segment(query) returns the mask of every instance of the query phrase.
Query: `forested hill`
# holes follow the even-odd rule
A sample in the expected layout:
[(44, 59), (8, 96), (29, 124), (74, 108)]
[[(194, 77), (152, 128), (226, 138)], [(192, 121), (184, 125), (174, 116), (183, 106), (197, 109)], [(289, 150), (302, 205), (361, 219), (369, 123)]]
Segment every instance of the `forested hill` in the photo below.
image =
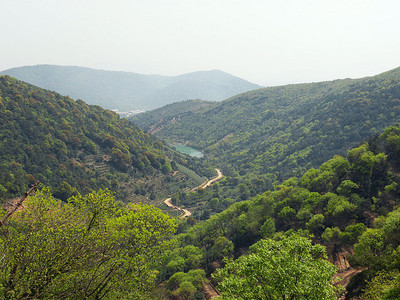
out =
[(220, 101), (239, 93), (256, 89), (260, 86), (218, 70), (196, 72), (175, 76), (147, 75), (129, 72), (105, 71), (81, 67), (48, 65), (37, 65), (10, 69), (0, 72), (0, 75), (8, 75), (43, 88), (56, 91), (61, 94), (70, 96), (75, 99), (83, 99), (90, 104), (100, 105), (105, 108), (123, 111), (156, 108), (173, 102), (191, 99), (198, 99)]
[(263, 174), (272, 173), (280, 179), (294, 175), (311, 166), (316, 166), (336, 154), (344, 154), (347, 150), (361, 141), (380, 132), (387, 126), (398, 123), (400, 119), (400, 68), (376, 76), (353, 80), (349, 79), (326, 82), (291, 85), (261, 89), (241, 94), (216, 104), (211, 108), (184, 116), (172, 124), (162, 127), (155, 135), (170, 142), (181, 142), (202, 150), (211, 158), (215, 158), (228, 175), (230, 170), (238, 172), (242, 175), (249, 172)]
[(154, 133), (160, 130), (167, 125), (175, 122), (186, 116), (213, 106), (216, 102), (211, 101), (197, 100), (185, 100), (187, 101), (178, 102), (170, 104), (154, 110), (148, 111), (128, 117), (129, 120), (135, 123), (139, 124), (142, 129), (151, 133)]
[(67, 198), (77, 191), (87, 193), (93, 189), (110, 188), (117, 193), (118, 198), (130, 198), (138, 194), (149, 196), (166, 189), (172, 180), (168, 174), (171, 170), (171, 161), (165, 154), (163, 144), (113, 112), (97, 106), (90, 106), (80, 100), (76, 101), (57, 93), (41, 89), (19, 81), (8, 76), (0, 76), (0, 198), (6, 198), (18, 195), (25, 191), (29, 183), (39, 180), (44, 184), (51, 187), (55, 195), (60, 198)]
[[(272, 189), (245, 201), (235, 203), (220, 213), (214, 215), (205, 221), (189, 227), (189, 219), (186, 225), (187, 230), (178, 236), (181, 247), (170, 253), (161, 274), (167, 278), (171, 276), (166, 286), (172, 290), (177, 288), (173, 284), (176, 279), (185, 278), (182, 273), (183, 268), (188, 275), (195, 269), (202, 268), (210, 273), (221, 267), (213, 276), (219, 283), (218, 288), (228, 299), (338, 299), (339, 297), (323, 297), (317, 293), (313, 296), (298, 296), (305, 285), (309, 293), (315, 285), (328, 287), (330, 279), (323, 285), (324, 277), (320, 275), (311, 280), (314, 272), (320, 272), (324, 269), (308, 268), (311, 259), (304, 260), (304, 242), (300, 251), (286, 250), (284, 245), (274, 245), (274, 241), (285, 240), (285, 236), (297, 235), (308, 236), (312, 234), (313, 241), (326, 246), (330, 261), (336, 265), (338, 274), (342, 279), (358, 273), (347, 287), (348, 294), (346, 299), (399, 299), (400, 283), (399, 277), (400, 221), (399, 199), (400, 195), (400, 128), (393, 126), (368, 141), (348, 151), (346, 156), (335, 156), (317, 168), (312, 168), (305, 172), (298, 178), (293, 177), (277, 185)], [(234, 264), (229, 261), (222, 262), (224, 257), (239, 257)], [(251, 255), (243, 254), (249, 246)], [(311, 279), (306, 284), (299, 283), (308, 278)], [(263, 287), (266, 291), (263, 295), (259, 292)], [(385, 297), (390, 289), (392, 297)], [(218, 199), (213, 199), (214, 204), (218, 204)], [(365, 297), (358, 298), (363, 292)], [(281, 293), (277, 297), (273, 293)]]

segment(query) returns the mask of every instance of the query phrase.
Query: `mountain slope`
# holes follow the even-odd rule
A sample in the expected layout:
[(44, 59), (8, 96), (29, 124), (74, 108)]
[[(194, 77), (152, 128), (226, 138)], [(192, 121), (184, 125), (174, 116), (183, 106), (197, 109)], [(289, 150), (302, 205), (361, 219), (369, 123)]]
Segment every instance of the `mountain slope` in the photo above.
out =
[(188, 100), (186, 101), (178, 102), (170, 104), (154, 110), (148, 111), (129, 117), (128, 120), (141, 125), (140, 126), (141, 128), (151, 133), (154, 133), (160, 130), (165, 126), (179, 119), (188, 115), (204, 109), (209, 108), (216, 104), (216, 102), (207, 101), (201, 100)]
[(47, 65), (38, 65), (10, 69), (0, 72), (0, 75), (9, 75), (34, 85), (59, 92), (75, 99), (83, 99), (90, 104), (94, 104), (111, 109), (117, 109), (121, 111), (155, 108), (174, 102), (191, 99), (199, 99), (219, 101), (242, 92), (260, 88), (259, 86), (218, 70), (191, 73), (178, 76), (145, 75), (135, 73), (98, 70), (80, 67)]
[(137, 195), (154, 197), (159, 193), (169, 193), (174, 181), (186, 180), (180, 176), (172, 177), (168, 174), (171, 170), (171, 159), (167, 157), (163, 144), (113, 112), (97, 106), (90, 106), (80, 100), (75, 101), (68, 97), (32, 86), (7, 76), (0, 76), (0, 199), (18, 195), (25, 190), (28, 184), (38, 179), (44, 184), (52, 187), (55, 194), (63, 198), (77, 191), (84, 193), (100, 188), (109, 188), (116, 192), (119, 199), (133, 200)]
[(201, 149), (228, 171), (240, 172), (241, 175), (248, 173), (273, 174), (279, 179), (294, 175), (311, 166), (316, 166), (336, 154), (344, 154), (346, 150), (368, 137), (400, 121), (400, 68), (372, 77), (354, 80), (349, 79), (307, 84), (291, 85), (262, 89), (241, 94), (216, 104), (211, 108), (188, 115), (158, 131), (157, 136), (170, 142), (187, 143), (197, 149)]
[[(374, 284), (370, 282), (373, 276), (380, 276), (380, 272), (396, 271), (394, 279), (398, 277), (398, 248), (400, 244), (399, 226), (400, 212), (398, 207), (400, 192), (399, 186), (400, 128), (392, 126), (379, 135), (348, 151), (346, 156), (335, 156), (315, 169), (311, 168), (298, 178), (291, 178), (271, 189), (248, 200), (233, 204), (227, 209), (213, 216), (204, 222), (199, 222), (178, 237), (182, 248), (195, 247), (204, 250), (202, 259), (195, 268), (202, 268), (213, 271), (220, 266), (224, 257), (237, 257), (243, 254), (247, 248), (261, 239), (270, 239), (279, 240), (283, 237), (297, 232), (302, 235), (313, 234), (313, 241), (325, 245), (330, 261), (337, 266), (338, 275), (343, 278), (350, 274), (362, 272), (363, 276), (357, 278), (347, 289), (361, 293), (367, 283), (372, 288), (379, 289), (382, 280)], [(180, 271), (181, 265), (170, 263), (176, 261), (176, 256), (171, 256), (165, 263), (168, 274)], [(193, 268), (193, 259), (186, 259), (185, 269)], [(356, 255), (351, 257), (354, 245)], [(252, 264), (254, 270), (264, 269), (256, 267)], [(360, 268), (358, 272), (350, 267)], [(394, 208), (395, 212), (388, 214)], [(397, 278), (395, 284), (399, 286)]]

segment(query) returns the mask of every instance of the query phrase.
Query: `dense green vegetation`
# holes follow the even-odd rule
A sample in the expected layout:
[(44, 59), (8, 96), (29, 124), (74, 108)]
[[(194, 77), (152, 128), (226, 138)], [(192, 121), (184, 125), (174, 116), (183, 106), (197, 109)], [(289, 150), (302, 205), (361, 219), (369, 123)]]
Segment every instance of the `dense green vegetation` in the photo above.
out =
[(0, 75), (8, 75), (31, 84), (69, 96), (75, 99), (84, 99), (87, 103), (98, 105), (110, 109), (117, 109), (121, 111), (152, 109), (171, 103), (191, 99), (199, 99), (219, 101), (240, 93), (260, 88), (260, 86), (218, 70), (195, 72), (176, 76), (147, 75), (128, 72), (120, 72), (90, 69), (81, 67), (48, 65), (38, 65), (15, 68), (2, 71)]
[[(36, 177), (52, 185), (52, 190), (44, 188), (0, 228), (1, 277), (0, 294), (4, 298), (53, 298), (90, 299), (109, 298), (204, 299), (210, 284), (215, 284), (222, 294), (222, 299), (336, 299), (342, 292), (334, 273), (342, 276), (347, 271), (357, 273), (347, 286), (347, 298), (358, 297), (365, 299), (398, 299), (400, 292), (399, 254), (400, 248), (400, 162), (400, 127), (386, 125), (397, 123), (399, 116), (397, 104), (400, 100), (399, 69), (371, 78), (271, 88), (238, 96), (222, 103), (204, 105), (200, 102), (187, 102), (181, 111), (167, 105), (160, 134), (170, 127), (169, 141), (188, 141), (183, 123), (191, 121), (199, 137), (193, 137), (192, 145), (206, 150), (207, 156), (200, 160), (176, 153), (112, 112), (23, 84), (8, 77), (1, 77), (0, 112), (5, 124), (1, 129), (1, 174), (0, 197), (16, 195)], [(188, 207), (194, 215), (185, 219), (171, 219), (153, 207), (115, 202), (111, 191), (95, 189), (110, 187), (123, 197), (128, 181), (134, 177), (135, 193), (152, 199), (161, 186), (169, 193), (175, 206)], [(226, 177), (210, 187), (193, 191), (189, 188), (213, 176), (218, 164)], [(99, 164), (107, 167), (107, 176), (96, 172)], [(199, 116), (205, 117), (214, 133), (205, 127)], [(256, 122), (261, 113), (265, 118)]]
[(0, 299), (146, 299), (155, 294), (154, 283), (156, 274), (154, 270), (160, 254), (168, 248), (170, 239), (175, 229), (175, 224), (171, 218), (152, 206), (133, 204), (127, 207), (117, 207), (111, 192), (101, 190), (83, 197), (79, 195), (69, 199), (67, 204), (54, 199), (45, 187), (33, 197), (30, 197), (23, 210), (18, 212), (0, 228)]
[[(396, 127), (385, 128), (399, 123), (400, 84), (400, 68), (376, 76), (355, 80), (347, 80), (270, 88), (246, 93), (182, 116), (160, 127), (147, 123), (157, 135), (170, 143), (181, 142), (206, 152), (206, 160), (222, 169), (226, 177), (211, 188), (188, 193), (181, 191), (174, 194), (173, 202), (189, 207), (198, 221), (189, 219), (178, 227), (180, 244), (183, 249), (191, 245), (202, 250), (201, 260), (193, 269), (204, 268), (209, 275), (224, 264), (222, 257), (231, 256), (239, 257), (261, 239), (272, 239), (278, 241), (295, 230), (305, 236), (312, 235), (312, 240), (327, 247), (328, 257), (344, 271), (350, 265), (363, 270), (353, 278), (347, 288), (347, 298), (362, 296), (366, 299), (398, 299), (400, 292), (400, 276), (398, 272), (398, 254), (400, 242), (396, 237), (399, 197), (399, 177), (400, 129)], [(255, 276), (245, 266), (254, 263), (253, 253), (229, 264), (220, 279), (220, 288), (227, 298), (255, 298), (254, 293), (266, 291), (255, 289), (245, 290), (249, 283), (237, 278), (242, 274), (266, 280), (261, 274), (263, 268), (255, 268)], [(189, 272), (189, 262), (179, 256), (170, 260), (167, 265), (179, 272)], [(147, 118), (135, 119), (140, 125)]]
[(78, 191), (85, 194), (100, 188), (109, 188), (117, 193), (118, 199), (129, 199), (138, 198), (142, 201), (146, 201), (147, 197), (153, 199), (160, 195), (171, 193), (180, 186), (195, 186), (184, 176), (171, 176), (172, 167), (176, 170), (176, 162), (186, 166), (195, 165), (196, 171), (202, 170), (199, 164), (189, 159), (167, 150), (164, 145), (115, 113), (97, 106), (90, 106), (80, 100), (75, 101), (70, 98), (26, 84), (6, 76), (0, 76), (0, 195), (1, 199), (17, 196), (24, 192), (29, 183), (39, 180), (52, 188), (53, 194), (64, 201)]
[(311, 241), (304, 237), (293, 235), (278, 241), (268, 239), (262, 240), (251, 246), (248, 255), (244, 255), (233, 262), (228, 262), (224, 268), (218, 270), (213, 276), (220, 281), (219, 287), (225, 299), (337, 299), (337, 291), (333, 284), (333, 277), (336, 271), (335, 266), (326, 260), (325, 248), (320, 245), (312, 245)]
[[(173, 114), (172, 110), (179, 111), (180, 104), (178, 103), (136, 117), (134, 121), (169, 143), (183, 143), (205, 152), (205, 161), (222, 170), (225, 176), (213, 189), (186, 194), (182, 191), (179, 203), (191, 209), (195, 218), (199, 220), (207, 220), (211, 214), (221, 212), (233, 203), (249, 199), (270, 189), (292, 176), (299, 176), (311, 167), (316, 167), (336, 154), (345, 155), (346, 151), (364, 140), (374, 136), (388, 126), (398, 124), (400, 117), (399, 103), (400, 95), (400, 68), (376, 76), (355, 80), (350, 79), (308, 84), (292, 85), (262, 89), (242, 94), (222, 102), (182, 114)], [(157, 114), (162, 121), (156, 122)], [(186, 108), (188, 104), (182, 105)]]
[[(396, 268), (397, 254), (399, 243), (394, 233), (397, 228), (398, 213), (387, 214), (399, 205), (400, 190), (396, 187), (400, 184), (398, 155), (400, 151), (400, 127), (390, 127), (380, 135), (349, 151), (346, 157), (336, 156), (322, 165), (317, 169), (311, 168), (299, 178), (291, 178), (276, 186), (274, 190), (263, 193), (248, 200), (232, 204), (229, 208), (199, 223), (189, 218), (178, 226), (178, 239), (182, 250), (195, 246), (190, 253), (198, 253), (195, 258), (177, 254), (168, 256), (165, 265), (165, 271), (169, 274), (203, 268), (208, 275), (223, 265), (223, 257), (240, 256), (249, 247), (261, 239), (271, 239), (282, 242), (294, 232), (306, 237), (311, 234), (313, 241), (325, 245), (332, 260), (340, 253), (350, 259), (354, 267), (369, 268), (357, 276), (358, 280), (349, 287), (351, 293), (358, 293), (366, 283), (375, 293), (378, 285), (375, 281), (386, 282), (389, 286), (398, 287)], [(253, 272), (246, 269), (247, 264), (254, 265), (246, 259), (255, 259), (252, 254), (249, 258), (243, 257), (233, 264), (229, 263), (227, 269), (221, 273), (222, 286), (221, 290), (232, 297), (232, 291), (250, 292), (245, 290), (247, 283), (239, 281), (234, 276), (240, 276), (241, 272)], [(355, 258), (349, 258), (350, 250), (355, 243)], [(255, 268), (254, 272), (274, 272), (268, 269)], [(271, 242), (261, 242), (262, 247), (272, 247)], [(252, 289), (251, 292), (261, 293), (262, 290)], [(183, 195), (177, 195), (177, 199), (183, 199)], [(291, 290), (286, 293), (297, 293)], [(253, 299), (249, 296), (242, 299)], [(272, 299), (280, 298), (273, 295)]]
[(142, 129), (151, 133), (154, 133), (166, 126), (181, 119), (198, 111), (212, 106), (215, 102), (200, 100), (187, 100), (185, 101), (169, 104), (160, 108), (142, 113), (133, 116), (128, 118), (132, 122), (139, 124)]
[[(187, 115), (159, 129), (155, 135), (171, 143), (185, 143), (206, 153), (207, 157), (222, 169), (226, 175), (233, 177), (249, 174), (271, 174), (272, 180), (263, 188), (271, 188), (274, 181), (286, 179), (292, 176), (297, 176), (309, 168), (317, 166), (336, 154), (344, 155), (346, 151), (363, 140), (380, 132), (387, 126), (394, 125), (400, 120), (400, 68), (376, 76), (355, 80), (350, 79), (316, 83), (281, 86), (257, 90), (242, 94), (202, 110)], [(143, 120), (145, 115), (138, 124), (145, 124), (146, 128), (151, 126)]]

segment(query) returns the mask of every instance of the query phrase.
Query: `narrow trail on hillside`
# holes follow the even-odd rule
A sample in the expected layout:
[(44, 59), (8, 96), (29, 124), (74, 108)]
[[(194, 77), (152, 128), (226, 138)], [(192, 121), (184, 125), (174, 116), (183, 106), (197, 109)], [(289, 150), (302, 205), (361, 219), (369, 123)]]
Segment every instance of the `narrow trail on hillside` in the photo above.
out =
[[(192, 191), (194, 191), (198, 189), (204, 189), (209, 186), (213, 183), (221, 179), (223, 176), (222, 172), (218, 169), (215, 169), (217, 173), (217, 176), (213, 178), (208, 180), (208, 178), (205, 182), (198, 186), (192, 189)], [(177, 210), (183, 212), (181, 218), (184, 218), (189, 216), (193, 214), (187, 209), (182, 208), (174, 205), (171, 203), (171, 198), (168, 198), (164, 200), (164, 202), (167, 206)]]
[(210, 282), (202, 282), (203, 288), (205, 295), (205, 299), (211, 299), (215, 298), (222, 295), (221, 294)]
[(164, 202), (167, 206), (172, 208), (183, 212), (183, 215), (180, 217), (182, 218), (190, 216), (192, 214), (189, 210), (181, 208), (176, 206), (171, 203), (171, 198), (168, 198), (164, 200)]
[(217, 171), (217, 176), (209, 180), (206, 180), (205, 182), (198, 186), (192, 189), (192, 191), (199, 189), (203, 189), (209, 186), (216, 181), (220, 180), (223, 176), (222, 172), (218, 169), (215, 169), (216, 173)]

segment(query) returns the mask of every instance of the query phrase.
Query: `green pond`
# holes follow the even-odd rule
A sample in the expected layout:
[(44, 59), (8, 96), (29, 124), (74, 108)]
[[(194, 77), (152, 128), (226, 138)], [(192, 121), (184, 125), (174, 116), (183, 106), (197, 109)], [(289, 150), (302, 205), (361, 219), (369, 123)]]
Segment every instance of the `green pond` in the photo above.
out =
[(204, 154), (198, 150), (184, 145), (172, 145), (173, 148), (179, 152), (186, 154), (192, 157), (195, 157), (200, 158), (204, 156)]

